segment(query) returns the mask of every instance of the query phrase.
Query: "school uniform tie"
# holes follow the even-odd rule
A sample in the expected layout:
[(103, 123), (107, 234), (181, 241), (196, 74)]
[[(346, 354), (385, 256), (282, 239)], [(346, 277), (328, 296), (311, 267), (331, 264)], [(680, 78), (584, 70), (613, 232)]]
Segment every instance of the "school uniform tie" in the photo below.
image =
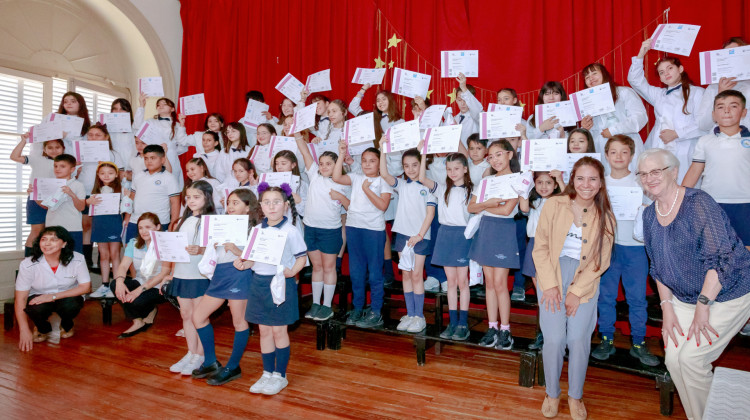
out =
[(158, 117), (158, 121), (159, 120), (171, 121), (171, 118), (167, 117)]
[(461, 124), (465, 117), (465, 115), (460, 115), (459, 118), (459, 124)]
[(669, 95), (670, 93), (675, 91), (681, 89), (681, 84), (672, 88), (668, 88), (666, 92), (666, 95)]
[(240, 152), (241, 150), (242, 149), (235, 148), (231, 148), (232, 152)]

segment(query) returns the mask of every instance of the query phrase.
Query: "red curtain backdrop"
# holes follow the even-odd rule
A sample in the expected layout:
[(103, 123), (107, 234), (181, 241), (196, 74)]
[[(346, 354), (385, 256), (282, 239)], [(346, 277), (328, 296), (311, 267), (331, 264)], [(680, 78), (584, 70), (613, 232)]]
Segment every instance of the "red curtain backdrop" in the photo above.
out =
[[(729, 36), (748, 36), (746, 22), (750, 21), (750, 2), (739, 0), (632, 0), (495, 1), (491, 0), (283, 0), (267, 1), (233, 0), (182, 0), (181, 14), (184, 31), (180, 95), (205, 93), (209, 112), (221, 112), (228, 121), (236, 121), (244, 115), (246, 90), (257, 89), (263, 92), (273, 114), (277, 114), (282, 95), (273, 88), (288, 71), (304, 82), (309, 74), (330, 68), (333, 91), (324, 94), (348, 102), (361, 86), (350, 84), (356, 67), (373, 68), (377, 57), (398, 67), (432, 74), (432, 103), (449, 103), (447, 95), (457, 83), (439, 78), (440, 50), (477, 49), (480, 57), (479, 77), (468, 81), (479, 89), (482, 103), (494, 102), (494, 91), (506, 86), (515, 88), (527, 104), (534, 104), (537, 90), (546, 80), (562, 80), (571, 93), (579, 88), (578, 72), (589, 62), (601, 61), (608, 67), (618, 83), (625, 83), (631, 56), (636, 54), (641, 42), (653, 32), (657, 24), (665, 22), (663, 11), (669, 8), (668, 22), (702, 25), (691, 57), (680, 57), (695, 81), (699, 79), (697, 52), (719, 48)], [(188, 133), (202, 128), (205, 115), (187, 117)], [(363, 103), (366, 110), (373, 101), (375, 89), (371, 89)], [(401, 41), (391, 49), (386, 41), (394, 35)], [(647, 58), (650, 63), (657, 61), (658, 53), (652, 51)], [(390, 88), (390, 69), (383, 86)], [(653, 69), (648, 78), (658, 83)]]

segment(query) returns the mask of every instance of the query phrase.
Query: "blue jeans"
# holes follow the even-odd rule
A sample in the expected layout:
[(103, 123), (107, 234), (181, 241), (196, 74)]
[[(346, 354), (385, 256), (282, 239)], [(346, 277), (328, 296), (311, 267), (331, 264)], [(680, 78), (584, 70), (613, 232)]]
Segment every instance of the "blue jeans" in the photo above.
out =
[(383, 305), (384, 294), (382, 269), (384, 258), (385, 232), (347, 226), (346, 231), (349, 256), (349, 269), (353, 294), (353, 304), (356, 310), (360, 310), (364, 308), (366, 301), (366, 281), (370, 286), (372, 311), (379, 314)]
[(430, 229), (431, 240), (430, 241), (424, 266), (426, 275), (429, 277), (434, 277), (441, 283), (447, 282), (447, 278), (443, 266), (432, 265), (432, 256), (438, 232), (440, 226), (438, 216), (437, 208), (436, 207), (435, 215), (432, 221)]
[(633, 342), (639, 344), (644, 340), (646, 333), (647, 309), (646, 294), (647, 278), (649, 266), (644, 246), (627, 246), (615, 244), (613, 250), (609, 269), (602, 275), (600, 283), (600, 293), (598, 303), (599, 321), (598, 319), (599, 332), (609, 338), (613, 337), (615, 329), (616, 313), (616, 302), (621, 277), (629, 310), (629, 320)]

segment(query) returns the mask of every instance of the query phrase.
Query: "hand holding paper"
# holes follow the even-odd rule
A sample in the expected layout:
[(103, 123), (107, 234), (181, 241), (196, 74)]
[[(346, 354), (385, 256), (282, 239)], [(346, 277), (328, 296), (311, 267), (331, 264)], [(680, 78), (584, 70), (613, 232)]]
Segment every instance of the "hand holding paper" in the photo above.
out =
[(207, 113), (206, 105), (204, 95), (203, 93), (200, 94), (192, 95), (180, 98), (179, 101), (180, 109), (180, 113), (186, 115), (195, 115)]
[(148, 96), (149, 97), (164, 97), (164, 92), (162, 80), (162, 77), (148, 77), (146, 78), (139, 78), (139, 92)]

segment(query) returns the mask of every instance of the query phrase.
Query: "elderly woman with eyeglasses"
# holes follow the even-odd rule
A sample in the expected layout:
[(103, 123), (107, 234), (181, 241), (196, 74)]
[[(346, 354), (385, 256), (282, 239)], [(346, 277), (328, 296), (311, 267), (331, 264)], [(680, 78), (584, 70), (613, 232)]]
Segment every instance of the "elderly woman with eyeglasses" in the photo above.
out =
[(679, 161), (671, 152), (661, 149), (650, 149), (639, 155), (637, 176), (646, 193), (652, 196), (655, 202), (644, 211), (643, 222), (645, 245), (651, 261), (650, 273), (657, 282), (663, 316), (662, 333), (666, 351), (665, 363), (676, 386), (688, 418), (701, 420), (712, 380), (712, 364), (720, 355), (750, 316), (750, 254), (733, 229), (725, 212), (708, 194), (700, 190), (681, 187), (677, 182)]

